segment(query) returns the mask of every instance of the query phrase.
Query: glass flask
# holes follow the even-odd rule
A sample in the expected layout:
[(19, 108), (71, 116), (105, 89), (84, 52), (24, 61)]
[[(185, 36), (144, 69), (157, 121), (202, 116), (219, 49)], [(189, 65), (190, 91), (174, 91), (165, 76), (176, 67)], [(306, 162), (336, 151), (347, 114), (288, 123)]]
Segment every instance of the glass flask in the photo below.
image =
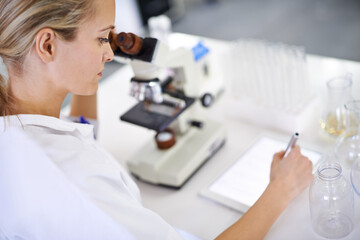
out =
[(318, 234), (323, 237), (331, 239), (341, 238), (347, 236), (353, 230), (354, 214), (354, 197), (352, 188), (349, 182), (343, 177), (341, 165), (330, 157), (320, 164), (313, 182), (310, 187), (309, 194), (310, 206), (310, 210), (313, 230)]
[(346, 126), (345, 117), (345, 113), (344, 104), (351, 100), (352, 82), (352, 77), (350, 73), (343, 76), (333, 78), (327, 81), (326, 85), (327, 87), (327, 94), (325, 103), (324, 108), (320, 122), (323, 129), (327, 132), (333, 135), (337, 136), (344, 132)]
[(335, 153), (336, 157), (339, 161), (345, 171), (349, 171), (353, 165), (356, 159), (360, 157), (360, 128), (359, 130), (360, 124), (360, 100), (353, 100), (348, 102), (344, 105), (346, 110), (346, 131), (338, 137), (335, 146)]

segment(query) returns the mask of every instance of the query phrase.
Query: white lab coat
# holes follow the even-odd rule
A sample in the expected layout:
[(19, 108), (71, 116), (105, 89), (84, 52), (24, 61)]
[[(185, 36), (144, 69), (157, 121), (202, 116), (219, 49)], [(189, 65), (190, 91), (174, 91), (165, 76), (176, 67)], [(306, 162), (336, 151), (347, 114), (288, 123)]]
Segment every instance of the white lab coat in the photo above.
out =
[(128, 239), (181, 239), (180, 235), (158, 215), (142, 206), (138, 188), (129, 175), (110, 154), (105, 151), (93, 138), (93, 125), (74, 123), (51, 117), (39, 115), (19, 115), (19, 120), (16, 116), (0, 117), (0, 239)]

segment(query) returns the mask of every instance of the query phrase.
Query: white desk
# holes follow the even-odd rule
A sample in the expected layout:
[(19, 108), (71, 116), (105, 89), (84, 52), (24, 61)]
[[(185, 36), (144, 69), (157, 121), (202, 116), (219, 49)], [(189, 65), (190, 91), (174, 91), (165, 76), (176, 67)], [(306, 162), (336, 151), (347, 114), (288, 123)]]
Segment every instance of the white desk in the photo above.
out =
[[(136, 180), (142, 193), (143, 204), (159, 214), (172, 225), (183, 229), (192, 233), (203, 239), (212, 239), (241, 217), (240, 213), (199, 196), (199, 191), (207, 185), (241, 155), (253, 140), (266, 131), (275, 134), (290, 135), (285, 132), (249, 124), (233, 118), (228, 117), (224, 111), (228, 98), (225, 94), (223, 99), (209, 111), (209, 115), (224, 122), (228, 130), (228, 137), (225, 146), (196, 173), (180, 190), (176, 190), (153, 185)], [(129, 89), (129, 82), (132, 75), (132, 71), (129, 65), (121, 68), (99, 86), (99, 119), (100, 123), (99, 136), (99, 142), (123, 164), (135, 151), (141, 151), (141, 146), (156, 134), (152, 131), (120, 121), (119, 116), (135, 104), (135, 100), (128, 95)], [(266, 239), (323, 239), (315, 234), (311, 228), (308, 197), (308, 188), (294, 200), (278, 219), (267, 234)], [(360, 63), (343, 60), (314, 56), (309, 55), (308, 59), (310, 79), (318, 84), (318, 89), (325, 88), (325, 80), (348, 71), (352, 72), (354, 82), (360, 81)], [(319, 116), (314, 115), (314, 119), (303, 132), (299, 144), (305, 144), (321, 152), (328, 152), (333, 146), (335, 139), (323, 133), (319, 126)], [(356, 219), (354, 231), (345, 239), (360, 239), (360, 198), (355, 196)]]

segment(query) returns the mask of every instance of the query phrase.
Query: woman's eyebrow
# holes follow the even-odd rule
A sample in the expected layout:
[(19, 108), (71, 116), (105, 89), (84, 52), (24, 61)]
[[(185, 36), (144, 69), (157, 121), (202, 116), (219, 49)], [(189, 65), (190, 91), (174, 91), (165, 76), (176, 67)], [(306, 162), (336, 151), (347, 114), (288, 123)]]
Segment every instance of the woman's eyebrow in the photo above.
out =
[(107, 27), (99, 31), (99, 32), (103, 32), (108, 30), (112, 30), (116, 28), (115, 27), (114, 25), (111, 25)]

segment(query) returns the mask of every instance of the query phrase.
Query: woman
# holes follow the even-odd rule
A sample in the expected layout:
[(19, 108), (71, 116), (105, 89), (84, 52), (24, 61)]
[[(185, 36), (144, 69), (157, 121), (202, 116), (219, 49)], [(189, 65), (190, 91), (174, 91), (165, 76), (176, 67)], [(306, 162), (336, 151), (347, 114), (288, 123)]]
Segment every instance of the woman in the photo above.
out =
[[(157, 215), (142, 206), (138, 188), (122, 167), (93, 140), (91, 126), (74, 123), (59, 119), (62, 101), (69, 92), (73, 94), (70, 115), (96, 119), (96, 92), (105, 62), (112, 60), (113, 54), (107, 37), (114, 26), (114, 0), (64, 0), (60, 1), (48, 0), (0, 0), (0, 54), (8, 70), (9, 79), (0, 76), (0, 129), (5, 132), (8, 127), (18, 127), (36, 142), (63, 173), (79, 190), (105, 213), (114, 219), (138, 239), (181, 239), (177, 232)], [(272, 224), (293, 198), (312, 182), (312, 166), (310, 160), (301, 155), (299, 147), (295, 147), (286, 158), (283, 158), (284, 152), (275, 153), (271, 168), (270, 183), (264, 193), (248, 212), (218, 237), (220, 239), (262, 239)], [(75, 227), (73, 231), (81, 231)]]

